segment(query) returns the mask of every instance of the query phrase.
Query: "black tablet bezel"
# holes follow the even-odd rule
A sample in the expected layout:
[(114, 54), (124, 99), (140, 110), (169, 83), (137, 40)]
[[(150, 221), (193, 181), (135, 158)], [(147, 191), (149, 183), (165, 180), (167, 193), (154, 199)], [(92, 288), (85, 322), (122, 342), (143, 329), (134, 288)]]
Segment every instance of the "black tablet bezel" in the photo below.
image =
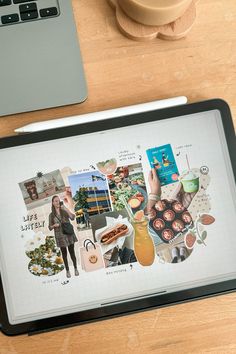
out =
[[(190, 289), (186, 290), (133, 300), (85, 311), (25, 323), (21, 324), (11, 325), (8, 320), (7, 312), (1, 278), (0, 279), (0, 324), (2, 332), (8, 335), (14, 335), (26, 333), (37, 333), (54, 329), (80, 324), (135, 312), (170, 305), (225, 293), (231, 292), (236, 290), (236, 279)], [(227, 103), (220, 99), (214, 99), (206, 101), (147, 112), (101, 121), (88, 123), (79, 125), (54, 129), (45, 131), (10, 137), (0, 139), (0, 149), (62, 138), (107, 130), (171, 118), (177, 118), (182, 116), (214, 110), (219, 110), (221, 116), (232, 166), (235, 180), (236, 180), (236, 160), (235, 156), (236, 148), (236, 143), (234, 127), (229, 107)]]

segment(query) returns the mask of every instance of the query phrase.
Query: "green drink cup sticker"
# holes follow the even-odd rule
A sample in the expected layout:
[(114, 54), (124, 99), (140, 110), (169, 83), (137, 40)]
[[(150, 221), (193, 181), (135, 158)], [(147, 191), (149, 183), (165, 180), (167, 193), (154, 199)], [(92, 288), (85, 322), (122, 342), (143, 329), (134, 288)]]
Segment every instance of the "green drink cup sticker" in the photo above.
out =
[(190, 170), (183, 173), (180, 179), (181, 183), (182, 183), (184, 192), (189, 193), (196, 193), (199, 189), (199, 177), (194, 173)]

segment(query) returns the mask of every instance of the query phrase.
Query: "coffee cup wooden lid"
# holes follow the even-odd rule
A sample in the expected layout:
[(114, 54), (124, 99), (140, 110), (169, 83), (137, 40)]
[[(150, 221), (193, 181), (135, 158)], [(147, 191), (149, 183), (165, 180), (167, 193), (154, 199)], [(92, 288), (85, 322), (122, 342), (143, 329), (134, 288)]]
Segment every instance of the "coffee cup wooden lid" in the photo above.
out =
[(134, 20), (142, 24), (154, 26), (158, 25), (164, 25), (172, 22), (181, 17), (190, 5), (193, 0), (118, 0), (119, 5), (128, 16)]

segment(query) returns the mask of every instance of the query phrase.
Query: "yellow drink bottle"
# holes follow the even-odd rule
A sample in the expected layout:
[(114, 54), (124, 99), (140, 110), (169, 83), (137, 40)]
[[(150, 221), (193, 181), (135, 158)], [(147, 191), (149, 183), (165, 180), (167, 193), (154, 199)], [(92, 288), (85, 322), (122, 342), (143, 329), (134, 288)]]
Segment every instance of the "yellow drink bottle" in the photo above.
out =
[(143, 266), (149, 266), (153, 264), (155, 257), (155, 250), (153, 240), (148, 231), (148, 220), (146, 217), (142, 220), (133, 220), (133, 225), (135, 233), (134, 240), (134, 252), (138, 262)]

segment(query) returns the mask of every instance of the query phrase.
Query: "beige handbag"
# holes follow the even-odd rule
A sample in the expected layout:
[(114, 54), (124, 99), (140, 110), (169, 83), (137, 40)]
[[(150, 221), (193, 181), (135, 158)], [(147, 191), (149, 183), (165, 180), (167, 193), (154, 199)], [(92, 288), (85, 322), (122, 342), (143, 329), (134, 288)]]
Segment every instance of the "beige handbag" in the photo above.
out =
[(97, 243), (95, 243), (89, 239), (84, 240), (84, 247), (81, 247), (80, 250), (81, 263), (82, 269), (86, 271), (87, 272), (94, 271), (103, 268), (105, 268), (105, 265), (100, 245)]

